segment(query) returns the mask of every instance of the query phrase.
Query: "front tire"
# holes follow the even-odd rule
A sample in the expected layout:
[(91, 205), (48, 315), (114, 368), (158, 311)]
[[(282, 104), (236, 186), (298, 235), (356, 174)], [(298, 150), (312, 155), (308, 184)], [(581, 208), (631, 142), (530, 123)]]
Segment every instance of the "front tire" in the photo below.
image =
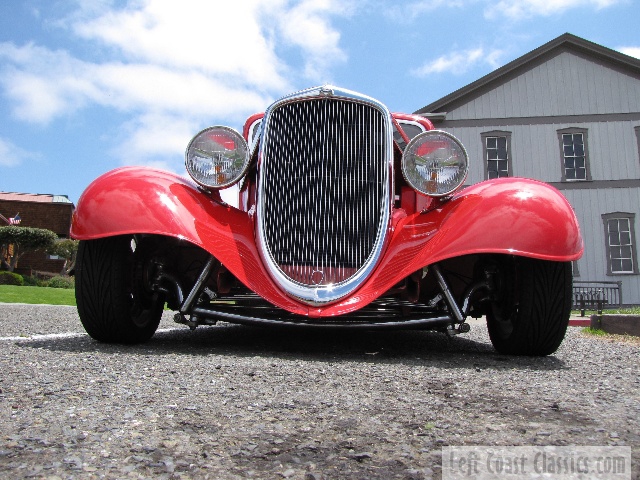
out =
[(144, 288), (143, 275), (139, 274), (146, 268), (147, 259), (144, 250), (144, 243), (140, 244), (133, 236), (119, 236), (79, 242), (76, 267), (76, 300), (81, 321), (85, 329), (90, 336), (99, 342), (132, 344), (146, 341), (151, 338), (157, 329), (163, 310), (164, 302), (161, 296)]
[(572, 303), (572, 271), (570, 262), (553, 262), (520, 257), (505, 257), (497, 264), (496, 287), (496, 295), (487, 312), (487, 323), (490, 339), (496, 350), (502, 354), (541, 356), (548, 355), (556, 351), (564, 339), (569, 320)]

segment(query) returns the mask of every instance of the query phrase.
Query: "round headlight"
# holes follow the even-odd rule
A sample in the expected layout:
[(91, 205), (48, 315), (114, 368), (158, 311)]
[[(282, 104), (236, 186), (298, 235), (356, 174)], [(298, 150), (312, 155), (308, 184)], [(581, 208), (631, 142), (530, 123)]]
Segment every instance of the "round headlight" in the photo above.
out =
[(249, 164), (249, 153), (247, 144), (242, 136), (232, 128), (221, 126), (214, 126), (206, 129), (197, 134), (188, 145), (185, 156), (185, 165), (190, 176), (199, 184), (206, 187), (219, 189), (233, 185), (242, 178)]
[(402, 171), (407, 182), (416, 190), (426, 195), (438, 197), (448, 195), (455, 191), (466, 179), (468, 167), (468, 159), (466, 151), (461, 142), (452, 135), (446, 132), (437, 130), (431, 130), (422, 133), (413, 138), (405, 148), (402, 159)]

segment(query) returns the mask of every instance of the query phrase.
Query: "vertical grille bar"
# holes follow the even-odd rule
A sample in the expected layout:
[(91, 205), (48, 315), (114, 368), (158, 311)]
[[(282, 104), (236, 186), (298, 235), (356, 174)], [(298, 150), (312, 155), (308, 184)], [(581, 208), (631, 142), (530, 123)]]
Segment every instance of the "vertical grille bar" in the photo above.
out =
[(386, 232), (389, 204), (389, 139), (385, 112), (369, 104), (344, 99), (320, 97), (278, 104), (265, 119), (261, 166), (260, 235), (263, 250), (281, 273), (289, 280), (304, 287), (316, 288), (348, 282), (364, 267), (382, 243)]

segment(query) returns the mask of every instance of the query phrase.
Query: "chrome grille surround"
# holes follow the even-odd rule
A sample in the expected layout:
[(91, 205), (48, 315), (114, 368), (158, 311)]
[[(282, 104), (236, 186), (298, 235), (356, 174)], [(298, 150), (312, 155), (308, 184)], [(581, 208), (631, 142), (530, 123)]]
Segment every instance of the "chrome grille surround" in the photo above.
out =
[(391, 115), (385, 106), (372, 98), (331, 86), (323, 86), (302, 91), (277, 101), (265, 113), (259, 156), (257, 227), (258, 244), (267, 269), (276, 282), (290, 295), (306, 303), (318, 306), (336, 301), (357, 289), (373, 271), (384, 247), (389, 226), (392, 203), (391, 184), (393, 177), (393, 147)]

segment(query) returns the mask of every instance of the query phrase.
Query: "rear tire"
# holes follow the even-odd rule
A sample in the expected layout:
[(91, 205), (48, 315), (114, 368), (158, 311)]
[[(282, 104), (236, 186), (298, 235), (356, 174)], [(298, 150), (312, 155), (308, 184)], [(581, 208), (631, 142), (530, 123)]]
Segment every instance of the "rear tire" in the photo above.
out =
[(570, 262), (556, 262), (517, 257), (505, 257), (499, 262), (496, 283), (497, 294), (487, 313), (487, 324), (491, 342), (497, 351), (504, 354), (540, 356), (548, 355), (556, 351), (564, 339), (569, 320), (572, 302), (572, 271)]
[(139, 244), (133, 236), (118, 236), (80, 242), (78, 250), (76, 268), (76, 300), (81, 321), (86, 331), (91, 337), (100, 342), (132, 344), (146, 341), (152, 337), (158, 327), (164, 305), (163, 298), (155, 292), (145, 290), (142, 271), (147, 267), (143, 244)]

